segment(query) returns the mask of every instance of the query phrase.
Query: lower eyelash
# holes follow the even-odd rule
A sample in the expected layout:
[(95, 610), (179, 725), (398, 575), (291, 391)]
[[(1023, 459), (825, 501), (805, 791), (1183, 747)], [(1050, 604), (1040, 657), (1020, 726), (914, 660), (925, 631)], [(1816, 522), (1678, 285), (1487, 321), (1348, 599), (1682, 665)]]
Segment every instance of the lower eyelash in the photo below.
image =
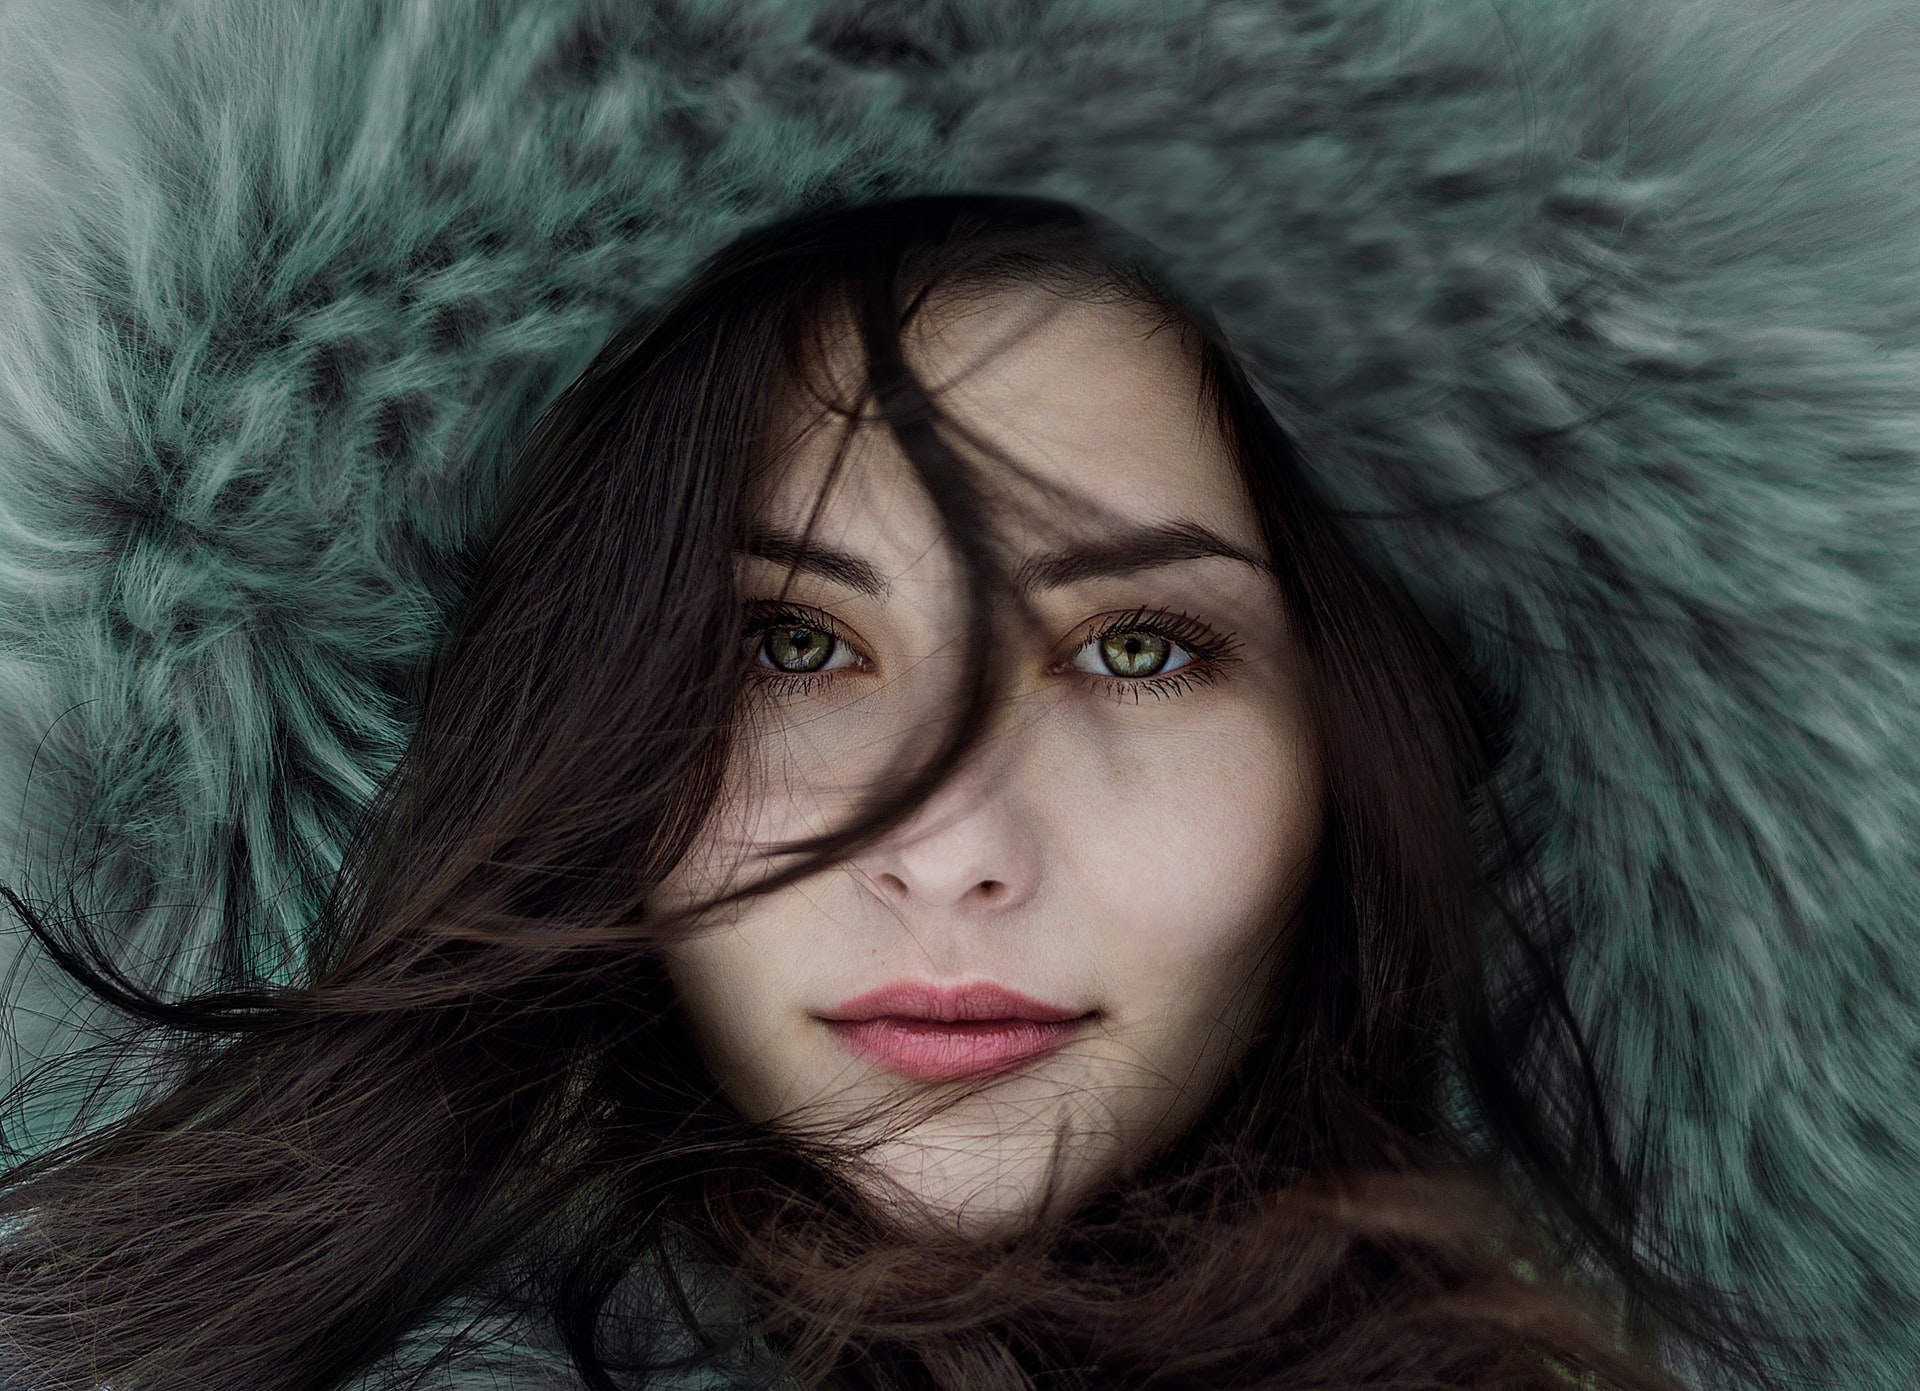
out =
[[(754, 605), (749, 608), (750, 617), (744, 636), (764, 642), (769, 631), (785, 625), (806, 626), (819, 630), (837, 644), (846, 642), (839, 631), (821, 615), (779, 606)], [(747, 677), (768, 696), (801, 695), (818, 689), (831, 678), (829, 672), (807, 673), (780, 672), (761, 667), (749, 660)]]
[(790, 673), (770, 672), (754, 667), (750, 678), (768, 695), (795, 695), (804, 694), (817, 690), (829, 677), (824, 673)]
[(1140, 608), (1104, 624), (1086, 637), (1087, 643), (1097, 643), (1115, 635), (1138, 632), (1159, 636), (1189, 653), (1190, 663), (1163, 676), (1124, 678), (1110, 675), (1086, 674), (1097, 690), (1110, 698), (1138, 705), (1143, 697), (1150, 696), (1157, 701), (1175, 698), (1199, 686), (1212, 686), (1240, 644), (1230, 635), (1220, 636), (1193, 615)]
[(1210, 660), (1196, 654), (1192, 662), (1168, 675), (1144, 678), (1090, 677), (1102, 694), (1121, 702), (1139, 705), (1143, 696), (1150, 696), (1157, 701), (1174, 698), (1200, 686), (1212, 686), (1220, 674)]

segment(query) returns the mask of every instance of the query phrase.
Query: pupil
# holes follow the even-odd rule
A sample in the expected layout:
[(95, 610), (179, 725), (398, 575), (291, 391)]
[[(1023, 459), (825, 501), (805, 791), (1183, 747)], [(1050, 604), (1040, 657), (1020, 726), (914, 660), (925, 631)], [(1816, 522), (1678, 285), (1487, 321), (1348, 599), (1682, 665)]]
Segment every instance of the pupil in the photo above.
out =
[(1105, 663), (1113, 674), (1124, 677), (1136, 678), (1154, 675), (1164, 666), (1170, 655), (1171, 646), (1168, 641), (1151, 634), (1136, 632), (1109, 636), (1102, 644)]
[(766, 654), (776, 668), (790, 672), (808, 672), (820, 669), (831, 654), (832, 643), (814, 630), (803, 625), (771, 630), (766, 640)]

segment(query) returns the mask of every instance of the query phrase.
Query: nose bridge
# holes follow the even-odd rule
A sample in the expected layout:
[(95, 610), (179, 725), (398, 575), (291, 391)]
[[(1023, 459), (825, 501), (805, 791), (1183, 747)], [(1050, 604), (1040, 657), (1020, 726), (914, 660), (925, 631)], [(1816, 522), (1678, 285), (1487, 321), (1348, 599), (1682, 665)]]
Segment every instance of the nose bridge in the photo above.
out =
[(903, 821), (897, 832), (903, 848), (940, 839), (957, 831), (965, 835), (970, 824), (999, 810), (991, 804), (997, 799), (1004, 800), (1010, 790), (1005, 784), (1005, 759), (995, 756), (989, 747), (976, 748), (929, 793), (924, 801)]

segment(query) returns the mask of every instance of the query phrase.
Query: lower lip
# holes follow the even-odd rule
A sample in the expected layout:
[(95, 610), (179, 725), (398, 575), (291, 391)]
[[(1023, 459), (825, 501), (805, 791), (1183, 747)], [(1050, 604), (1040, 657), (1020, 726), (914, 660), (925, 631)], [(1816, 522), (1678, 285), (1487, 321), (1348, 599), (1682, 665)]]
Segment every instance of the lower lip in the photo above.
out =
[(854, 1054), (916, 1081), (948, 1081), (979, 1078), (1014, 1071), (1060, 1049), (1077, 1029), (1081, 1020), (1045, 1021), (1006, 1018), (969, 1021), (948, 1021), (885, 1017), (858, 1021), (827, 1021), (827, 1026)]

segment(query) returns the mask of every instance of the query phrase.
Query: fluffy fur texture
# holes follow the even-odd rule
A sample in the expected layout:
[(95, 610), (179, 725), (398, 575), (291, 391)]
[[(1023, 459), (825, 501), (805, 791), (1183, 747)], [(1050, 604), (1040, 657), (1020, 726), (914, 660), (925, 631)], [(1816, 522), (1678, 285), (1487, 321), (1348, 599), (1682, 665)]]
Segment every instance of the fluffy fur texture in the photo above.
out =
[[(1514, 705), (1517, 736), (1503, 776), (1581, 937), (1570, 985), (1631, 1135), (1656, 1157), (1663, 1217), (1693, 1270), (1775, 1307), (1795, 1350), (1785, 1370), (1853, 1391), (1896, 1391), (1920, 1380), (1920, 167), (1920, 23), (1909, 0), (622, 0), (0, 0), (0, 875), (46, 893), (89, 827), (132, 960), (189, 985), (236, 961), (283, 963), (337, 863), (339, 839), (407, 738), (409, 689), (435, 642), (520, 431), (621, 320), (665, 298), (701, 255), (748, 226), (825, 197), (979, 189), (1065, 196), (1115, 218), (1163, 248), (1176, 283), (1217, 312), (1371, 556), (1407, 581)], [(24, 1054), (59, 1052), (83, 1020), (24, 956), (15, 1027)]]

